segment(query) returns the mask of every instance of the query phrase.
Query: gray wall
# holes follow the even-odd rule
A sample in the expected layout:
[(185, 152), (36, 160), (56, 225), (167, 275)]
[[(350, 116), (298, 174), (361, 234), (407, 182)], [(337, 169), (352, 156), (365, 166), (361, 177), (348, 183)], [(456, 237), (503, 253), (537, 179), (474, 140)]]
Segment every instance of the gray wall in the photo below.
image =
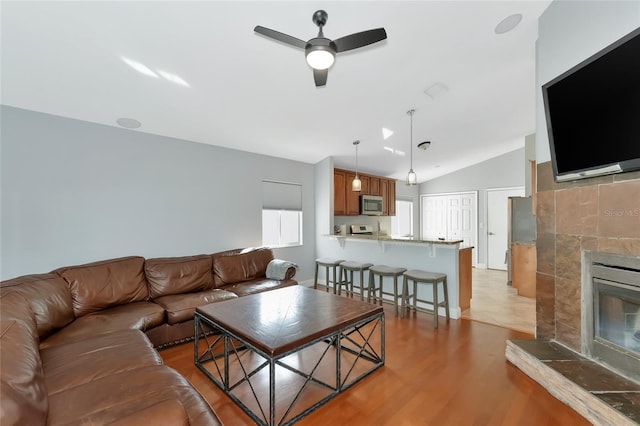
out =
[(413, 202), (413, 229), (414, 237), (420, 237), (420, 185), (411, 186), (407, 185), (404, 180), (396, 180), (396, 199), (399, 199)]
[(525, 187), (525, 171), (523, 166), (525, 161), (525, 149), (524, 147), (483, 162), (420, 184), (420, 195), (470, 191), (478, 191), (478, 244), (476, 248), (478, 264), (486, 264), (486, 189), (509, 187)]
[(303, 247), (276, 249), (275, 256), (297, 262), (300, 266), (298, 279), (311, 278), (315, 248), (315, 186), (313, 165), (54, 116), (10, 107), (1, 106), (1, 231), (0, 274), (3, 279), (29, 273), (46, 272), (57, 267), (128, 255), (140, 255), (146, 257), (192, 255), (261, 244), (262, 179), (301, 183), (303, 190)]
[(538, 164), (551, 160), (541, 86), (640, 26), (640, 1), (553, 1), (541, 16), (538, 22), (538, 37), (536, 53), (536, 101), (537, 105), (536, 130), (537, 141), (536, 146), (536, 159)]

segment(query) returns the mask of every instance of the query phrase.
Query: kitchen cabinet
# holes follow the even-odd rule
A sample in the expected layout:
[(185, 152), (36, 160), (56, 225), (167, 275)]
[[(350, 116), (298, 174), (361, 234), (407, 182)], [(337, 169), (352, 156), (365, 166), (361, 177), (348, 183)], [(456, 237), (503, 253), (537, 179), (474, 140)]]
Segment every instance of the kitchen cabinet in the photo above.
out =
[(351, 172), (346, 172), (346, 182), (345, 186), (346, 202), (346, 215), (359, 215), (359, 196), (363, 191), (358, 192), (352, 191), (352, 182), (355, 177), (355, 173)]
[(385, 200), (388, 206), (388, 216), (396, 216), (396, 180), (388, 180), (388, 196)]
[(389, 193), (389, 181), (385, 179), (383, 179), (380, 183), (380, 194), (383, 198), (383, 211), (382, 215), (386, 217), (389, 213), (388, 205)]
[(536, 269), (537, 265), (536, 258), (536, 244), (527, 244), (517, 243), (511, 245), (511, 263), (512, 271), (511, 276), (513, 288), (517, 289), (518, 295), (530, 298), (536, 298)]
[(338, 170), (334, 170), (334, 215), (346, 215), (346, 195), (345, 191), (346, 175), (344, 171)]
[(373, 176), (372, 175), (370, 179), (369, 194), (367, 195), (374, 195), (379, 196), (380, 194), (380, 178)]
[(393, 216), (396, 214), (395, 209), (395, 199), (396, 195), (395, 180), (383, 178), (384, 177), (358, 173), (361, 183), (361, 192), (356, 192), (352, 191), (352, 182), (355, 177), (355, 172), (341, 169), (334, 169), (334, 216), (348, 216), (360, 214), (360, 195), (375, 195), (383, 197), (383, 215), (388, 216)]

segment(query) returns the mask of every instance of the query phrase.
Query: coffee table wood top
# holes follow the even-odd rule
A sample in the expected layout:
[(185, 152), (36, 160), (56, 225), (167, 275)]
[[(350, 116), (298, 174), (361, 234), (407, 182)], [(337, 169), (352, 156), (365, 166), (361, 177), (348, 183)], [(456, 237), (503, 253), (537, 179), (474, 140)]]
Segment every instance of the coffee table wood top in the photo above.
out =
[(205, 305), (197, 308), (196, 312), (272, 357), (276, 357), (364, 319), (383, 312), (381, 306), (339, 296), (298, 285)]

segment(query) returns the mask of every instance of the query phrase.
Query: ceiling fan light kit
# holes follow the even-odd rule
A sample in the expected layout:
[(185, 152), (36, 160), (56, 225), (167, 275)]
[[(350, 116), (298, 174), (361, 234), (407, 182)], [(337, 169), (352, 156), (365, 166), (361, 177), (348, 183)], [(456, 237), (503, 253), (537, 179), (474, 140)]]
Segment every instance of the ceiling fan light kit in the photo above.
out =
[(318, 36), (309, 40), (306, 42), (302, 40), (274, 30), (260, 26), (255, 26), (254, 31), (265, 36), (298, 48), (305, 50), (305, 57), (308, 64), (314, 71), (314, 79), (316, 87), (321, 87), (326, 85), (328, 70), (334, 63), (336, 54), (362, 47), (381, 41), (387, 38), (386, 32), (383, 28), (379, 28), (356, 33), (334, 40), (324, 37), (323, 28), (327, 21), (328, 15), (326, 11), (322, 10), (318, 10), (312, 15), (312, 20), (319, 28)]
[(306, 60), (309, 66), (316, 70), (325, 70), (331, 67), (335, 61), (335, 53), (331, 51), (323, 46), (314, 46), (307, 50), (306, 56)]

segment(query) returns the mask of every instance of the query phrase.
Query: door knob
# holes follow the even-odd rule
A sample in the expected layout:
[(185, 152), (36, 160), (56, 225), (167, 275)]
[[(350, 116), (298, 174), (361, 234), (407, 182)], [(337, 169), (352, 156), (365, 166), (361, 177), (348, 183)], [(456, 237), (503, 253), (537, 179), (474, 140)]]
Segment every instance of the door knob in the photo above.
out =
[(494, 235), (496, 234), (492, 232), (488, 232), (488, 235)]

